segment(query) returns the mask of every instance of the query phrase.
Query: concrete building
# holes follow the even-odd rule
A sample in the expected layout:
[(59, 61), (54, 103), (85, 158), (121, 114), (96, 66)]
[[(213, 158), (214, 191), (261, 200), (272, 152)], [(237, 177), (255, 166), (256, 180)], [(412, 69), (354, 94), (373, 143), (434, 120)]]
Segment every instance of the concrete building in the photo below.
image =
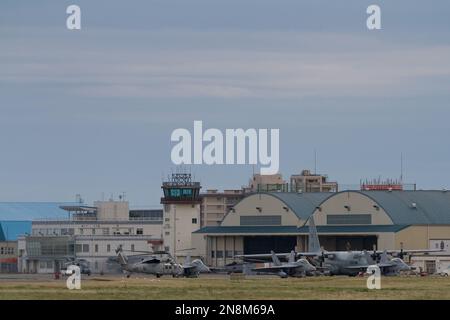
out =
[(201, 227), (208, 226), (218, 226), (221, 222), (225, 216), (234, 206), (237, 203), (244, 197), (246, 193), (243, 189), (233, 190), (224, 190), (222, 193), (215, 189), (210, 189), (205, 193), (201, 195), (202, 202), (201, 205)]
[[(0, 221), (0, 273), (9, 273), (18, 272), (18, 258), (20, 254), (18, 248), (18, 238), (20, 235), (30, 231), (31, 229), (31, 222), (23, 221), (14, 221)], [(0, 203), (0, 214), (2, 206)]]
[(66, 218), (57, 217), (32, 221), (31, 234), (19, 238), (18, 249), (22, 253), (19, 259), (19, 268), (20, 272), (39, 273), (50, 273), (59, 271), (64, 264), (71, 259), (84, 259), (88, 262), (93, 273), (105, 273), (117, 271), (117, 266), (114, 262), (116, 257), (115, 249), (120, 245), (132, 255), (134, 251), (145, 251), (160, 250), (162, 246), (161, 228), (162, 224), (162, 210), (130, 210), (127, 201), (97, 201), (92, 207), (81, 204), (63, 204), (58, 207), (65, 212)]
[(191, 239), (192, 233), (200, 228), (201, 214), (201, 201), (200, 192), (201, 186), (199, 182), (192, 181), (192, 174), (184, 173), (177, 173), (171, 175), (168, 181), (163, 182), (162, 188), (164, 195), (161, 199), (163, 206), (163, 225), (162, 230), (163, 234), (164, 250), (169, 252), (172, 256), (176, 257), (178, 261), (183, 262), (186, 256), (192, 253), (190, 249), (192, 248)]
[(288, 192), (288, 185), (283, 178), (281, 174), (268, 175), (254, 174), (250, 180), (248, 186), (243, 188), (245, 193), (260, 192), (268, 192), (283, 191)]
[(213, 266), (220, 266), (233, 261), (233, 256), (237, 254), (267, 253), (271, 250), (287, 253), (291, 250), (306, 251), (308, 242), (307, 219), (313, 215), (322, 246), (327, 250), (371, 250), (375, 247), (379, 249), (423, 249), (434, 248), (438, 245), (447, 249), (443, 253), (425, 256), (408, 257), (409, 261), (429, 272), (437, 271), (450, 265), (450, 253), (448, 249), (450, 238), (450, 192), (442, 191), (345, 191), (336, 193), (260, 193), (249, 195), (238, 203), (225, 217), (219, 227), (207, 226), (193, 233), (193, 247), (201, 248), (196, 254), (204, 257), (207, 263)]
[(308, 170), (302, 170), (301, 174), (295, 175), (291, 175), (290, 179), (291, 189), (290, 191), (295, 192), (338, 192), (338, 183), (328, 181), (328, 177), (325, 175), (317, 174), (313, 174)]

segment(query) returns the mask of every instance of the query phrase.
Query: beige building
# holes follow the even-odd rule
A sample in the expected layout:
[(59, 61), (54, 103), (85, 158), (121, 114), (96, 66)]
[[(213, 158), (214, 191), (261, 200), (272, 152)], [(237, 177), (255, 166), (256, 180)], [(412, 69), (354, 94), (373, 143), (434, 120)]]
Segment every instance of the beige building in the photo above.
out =
[(288, 191), (287, 188), (288, 186), (286, 182), (283, 178), (281, 174), (268, 175), (254, 174), (250, 180), (248, 186), (243, 188), (246, 193), (255, 192), (263, 192)]
[(233, 256), (239, 254), (266, 253), (271, 251), (287, 252), (291, 250), (304, 251), (308, 248), (308, 233), (307, 220), (313, 215), (316, 224), (321, 244), (326, 250), (399, 249), (435, 249), (437, 245), (443, 247), (445, 251), (435, 255), (407, 257), (407, 260), (430, 272), (437, 271), (450, 265), (450, 252), (448, 248), (450, 240), (450, 192), (436, 191), (346, 191), (335, 193), (324, 192), (320, 193), (260, 193), (249, 195), (237, 204), (225, 217), (220, 226), (214, 227), (205, 227), (193, 234), (193, 245), (200, 249), (198, 255), (205, 257), (206, 262), (214, 266), (219, 266), (232, 262)]
[(18, 272), (17, 271), (17, 257), (18, 253), (17, 246), (17, 241), (0, 241), (0, 273)]
[(310, 170), (302, 170), (301, 174), (295, 175), (291, 175), (290, 179), (291, 189), (292, 192), (338, 192), (338, 182), (332, 182), (328, 181), (328, 177), (326, 175), (314, 174), (311, 173)]
[(192, 255), (192, 245), (191, 241), (192, 233), (200, 228), (201, 218), (201, 202), (200, 191), (201, 187), (199, 182), (192, 181), (191, 174), (183, 173), (172, 174), (168, 181), (164, 182), (162, 186), (164, 195), (161, 199), (161, 203), (164, 205), (163, 210), (163, 224), (162, 228), (163, 236), (164, 250), (168, 252), (173, 256), (176, 257), (179, 262), (183, 262), (187, 255)]
[(222, 193), (215, 189), (211, 190), (211, 189), (205, 193), (201, 195), (202, 199), (201, 210), (201, 226), (218, 226), (221, 222), (226, 214), (234, 207), (234, 205), (244, 198), (245, 192), (243, 189), (239, 190), (224, 190)]

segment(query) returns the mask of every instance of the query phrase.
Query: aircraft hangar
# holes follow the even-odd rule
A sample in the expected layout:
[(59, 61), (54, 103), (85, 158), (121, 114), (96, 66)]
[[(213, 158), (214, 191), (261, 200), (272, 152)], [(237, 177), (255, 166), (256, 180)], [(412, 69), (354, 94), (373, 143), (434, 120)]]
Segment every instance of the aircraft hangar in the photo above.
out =
[[(234, 255), (243, 254), (266, 253), (272, 250), (277, 252), (306, 251), (308, 247), (308, 218), (313, 215), (322, 248), (326, 250), (373, 250), (376, 246), (377, 250), (390, 249), (445, 249), (443, 253), (432, 259), (436, 269), (436, 263), (450, 264), (450, 191), (394, 191), (345, 191), (334, 193), (258, 193), (250, 195), (239, 201), (224, 218), (219, 226), (201, 228), (192, 235), (193, 244), (209, 265), (222, 266), (233, 261)], [(432, 269), (433, 265), (428, 262), (428, 269)]]

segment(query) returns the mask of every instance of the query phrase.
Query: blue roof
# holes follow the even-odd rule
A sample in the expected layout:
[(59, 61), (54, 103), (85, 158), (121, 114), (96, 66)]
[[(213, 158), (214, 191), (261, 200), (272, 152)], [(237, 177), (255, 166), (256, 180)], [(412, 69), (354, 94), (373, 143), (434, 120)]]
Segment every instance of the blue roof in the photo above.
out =
[[(215, 233), (222, 234), (251, 234), (264, 233), (273, 234), (277, 233), (296, 234), (308, 234), (308, 226), (306, 226), (297, 228), (296, 226), (216, 226), (212, 227), (205, 227), (193, 232), (196, 233), (202, 233), (211, 234)], [(328, 233), (367, 233), (378, 232), (376, 233), (385, 232), (397, 232), (408, 226), (402, 225), (359, 225), (355, 226), (317, 226), (317, 231), (319, 234)]]
[(67, 218), (67, 212), (59, 207), (62, 205), (72, 205), (75, 203), (53, 202), (0, 202), (0, 221), (12, 220), (15, 221), (29, 221), (38, 219), (49, 218)]
[(31, 225), (32, 225), (31, 221), (0, 221), (0, 241), (16, 241), (18, 237), (18, 236), (23, 235), (26, 233), (30, 234), (31, 232)]

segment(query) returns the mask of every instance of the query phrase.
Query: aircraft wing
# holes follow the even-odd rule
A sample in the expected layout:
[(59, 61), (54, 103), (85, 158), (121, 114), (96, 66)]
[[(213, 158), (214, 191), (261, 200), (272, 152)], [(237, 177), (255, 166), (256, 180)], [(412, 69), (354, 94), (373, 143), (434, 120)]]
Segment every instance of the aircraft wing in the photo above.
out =
[(256, 268), (252, 268), (252, 271), (261, 272), (277, 272), (285, 270), (290, 270), (288, 269), (297, 268), (294, 266), (283, 266), (283, 265), (281, 266), (261, 267)]
[[(236, 258), (255, 261), (261, 261), (272, 260), (272, 254), (268, 253), (269, 254), (255, 254), (239, 255), (233, 256)], [(296, 252), (296, 256), (306, 256), (313, 257), (322, 255), (322, 253), (320, 252)], [(275, 255), (280, 258), (284, 258), (286, 259), (289, 257), (290, 253), (276, 253)]]
[(186, 266), (182, 266), (183, 269), (189, 270), (194, 268), (197, 266), (192, 265), (188, 265)]
[[(433, 253), (442, 252), (445, 250), (441, 249), (409, 249), (411, 250), (405, 249), (401, 250), (401, 249), (399, 250), (386, 250), (386, 253), (391, 255), (393, 254), (397, 254), (401, 253), (405, 254), (414, 253)], [(385, 251), (377, 251), (377, 254), (381, 254)]]
[[(346, 266), (343, 268), (348, 269), (356, 269), (354, 270), (362, 269), (366, 269), (371, 265), (355, 265), (353, 266)], [(390, 267), (394, 266), (392, 265), (394, 264), (386, 263), (380, 263), (376, 264), (372, 264), (381, 268)]]

